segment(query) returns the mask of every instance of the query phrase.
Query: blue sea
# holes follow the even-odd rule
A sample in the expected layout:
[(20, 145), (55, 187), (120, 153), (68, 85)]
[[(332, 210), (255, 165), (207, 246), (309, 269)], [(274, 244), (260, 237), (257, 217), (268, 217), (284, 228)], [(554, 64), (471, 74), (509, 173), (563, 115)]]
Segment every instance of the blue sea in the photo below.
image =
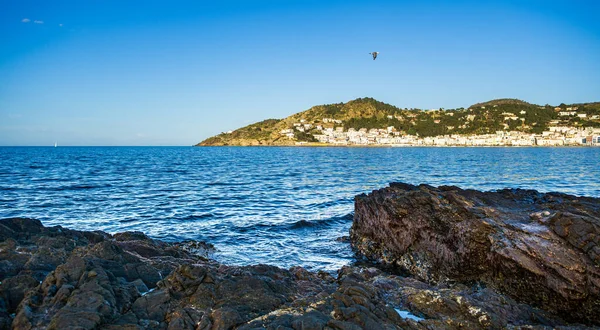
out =
[(137, 230), (156, 238), (170, 241), (201, 240), (214, 244), (217, 250), (214, 257), (221, 262), (238, 265), (264, 263), (285, 267), (300, 265), (312, 270), (334, 271), (353, 260), (349, 244), (335, 239), (347, 235), (352, 222), (353, 196), (386, 186), (389, 182), (400, 181), (414, 184), (449, 185), (486, 190), (516, 187), (600, 197), (600, 148), (364, 148), (228, 147), (0, 147), (0, 217), (28, 217), (40, 219), (46, 226), (58, 225), (79, 230), (103, 230), (111, 233)]

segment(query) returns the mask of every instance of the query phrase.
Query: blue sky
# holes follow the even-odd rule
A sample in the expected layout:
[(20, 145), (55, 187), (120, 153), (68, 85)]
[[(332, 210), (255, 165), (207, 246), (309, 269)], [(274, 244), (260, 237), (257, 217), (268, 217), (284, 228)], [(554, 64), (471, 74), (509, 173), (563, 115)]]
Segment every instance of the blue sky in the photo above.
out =
[[(281, 118), (319, 104), (341, 102), (368, 96), (400, 107), (445, 108), (459, 107), (496, 98), (511, 97), (542, 104), (551, 104), (600, 101), (600, 1), (351, 1), (145, 1), (81, 0), (59, 1), (0, 0), (0, 145), (97, 145), (191, 145), (215, 134), (268, 118)], [(382, 52), (374, 62), (368, 52)]]

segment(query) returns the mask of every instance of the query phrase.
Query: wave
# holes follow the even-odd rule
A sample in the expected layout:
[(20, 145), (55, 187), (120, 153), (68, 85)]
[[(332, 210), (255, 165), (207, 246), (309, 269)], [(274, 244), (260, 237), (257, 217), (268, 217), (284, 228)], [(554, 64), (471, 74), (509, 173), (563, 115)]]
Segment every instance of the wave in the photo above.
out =
[(205, 183), (205, 185), (210, 186), (238, 186), (249, 185), (253, 183), (245, 182), (223, 182), (217, 181), (215, 182), (211, 182)]
[(257, 231), (266, 231), (264, 230), (279, 232), (300, 230), (307, 229), (322, 229), (346, 223), (353, 220), (353, 212), (345, 215), (332, 217), (331, 218), (312, 220), (299, 220), (292, 223), (259, 223), (246, 226), (234, 226), (230, 229), (235, 232), (242, 233)]
[(351, 213), (341, 216), (324, 219), (316, 220), (299, 220), (292, 224), (288, 225), (289, 228), (295, 230), (299, 229), (312, 228), (324, 228), (339, 224), (342, 224), (352, 220), (354, 215), (352, 211)]
[(333, 206), (342, 205), (350, 202), (353, 201), (353, 198), (339, 198), (341, 199), (323, 201), (321, 202), (312, 203), (307, 205), (307, 208), (314, 208), (318, 209), (331, 207)]
[(154, 215), (139, 215), (133, 219), (127, 219), (119, 220), (119, 222), (124, 223), (141, 220), (143, 217), (145, 221), (146, 220), (153, 220), (160, 221), (166, 225), (170, 224), (174, 224), (182, 222), (205, 220), (206, 219), (218, 219), (223, 217), (223, 215), (219, 213), (215, 213), (207, 212), (209, 213), (193, 214), (181, 217), (158, 217), (158, 218)]
[(55, 188), (48, 189), (51, 190), (65, 191), (74, 190), (86, 190), (100, 188), (109, 188), (113, 186), (110, 184), (95, 185), (85, 184), (77, 184), (73, 185), (67, 185)]
[(185, 170), (177, 169), (165, 169), (164, 172), (167, 173), (185, 174), (187, 174), (190, 172), (188, 170), (184, 169)]
[(209, 213), (195, 214), (186, 216), (179, 219), (177, 220), (184, 221), (193, 221), (207, 219), (214, 218), (218, 218), (221, 216), (218, 214), (210, 213), (209, 211)]
[(93, 189), (97, 188), (110, 187), (110, 185), (103, 185), (99, 186), (93, 185), (74, 185), (67, 188), (68, 189), (76, 190), (85, 189)]
[(44, 177), (42, 178), (35, 178), (29, 179), (33, 182), (49, 182), (62, 181), (66, 181), (69, 179), (62, 177)]

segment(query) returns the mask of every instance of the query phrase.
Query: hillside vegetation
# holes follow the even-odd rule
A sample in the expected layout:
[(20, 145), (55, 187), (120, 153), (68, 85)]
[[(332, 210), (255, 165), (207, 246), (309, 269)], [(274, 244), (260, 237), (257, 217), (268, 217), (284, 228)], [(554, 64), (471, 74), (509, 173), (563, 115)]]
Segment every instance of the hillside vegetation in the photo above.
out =
[(201, 142), (199, 145), (219, 145), (223, 146), (230, 145), (240, 145), (244, 146), (257, 145), (269, 145), (278, 140), (280, 134), (275, 134), (275, 127), (282, 121), (278, 119), (268, 119), (241, 128), (231, 132), (232, 133), (223, 133), (209, 138)]
[[(423, 137), (456, 134), (490, 134), (499, 131), (516, 131), (539, 134), (550, 126), (591, 127), (600, 127), (600, 102), (553, 106), (549, 105), (537, 105), (516, 99), (499, 99), (478, 103), (466, 108), (429, 110), (401, 108), (370, 98), (359, 98), (348, 102), (315, 106), (305, 111), (297, 113), (283, 119), (269, 119), (246, 126), (231, 132), (223, 133), (207, 139), (197, 145), (204, 146), (213, 146), (236, 145), (246, 146), (255, 145), (293, 145), (299, 142), (316, 143), (315, 136), (326, 129), (358, 130), (363, 129), (392, 129), (402, 135), (411, 135)], [(586, 113), (585, 117), (578, 116)]]

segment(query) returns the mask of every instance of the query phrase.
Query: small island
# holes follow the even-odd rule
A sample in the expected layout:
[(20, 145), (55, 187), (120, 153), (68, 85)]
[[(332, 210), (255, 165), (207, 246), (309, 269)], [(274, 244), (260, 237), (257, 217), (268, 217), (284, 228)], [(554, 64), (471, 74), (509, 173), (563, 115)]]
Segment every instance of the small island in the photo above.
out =
[(344, 103), (320, 105), (282, 119), (269, 119), (211, 137), (197, 144), (197, 146), (600, 146), (600, 102), (552, 105), (537, 105), (514, 99), (500, 99), (475, 104), (467, 108), (447, 109), (442, 108), (429, 110), (401, 108), (369, 98), (360, 98)]

